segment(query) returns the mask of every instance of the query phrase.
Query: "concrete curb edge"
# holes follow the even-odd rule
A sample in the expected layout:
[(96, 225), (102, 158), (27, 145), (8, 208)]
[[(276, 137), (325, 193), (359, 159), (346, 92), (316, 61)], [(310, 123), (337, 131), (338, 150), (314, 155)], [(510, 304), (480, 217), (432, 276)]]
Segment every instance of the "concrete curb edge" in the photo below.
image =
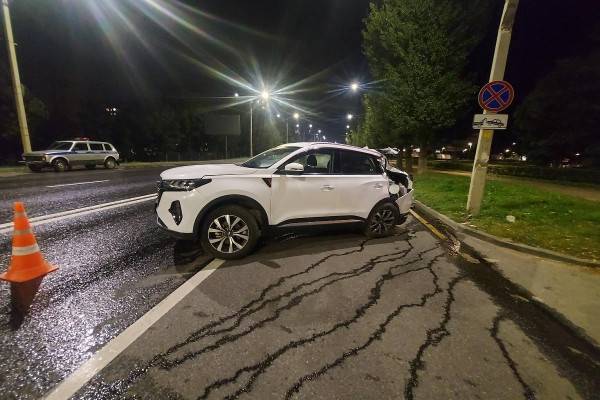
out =
[(415, 209), (426, 216), (431, 219), (438, 220), (449, 227), (466, 235), (469, 235), (496, 245), (525, 253), (554, 260), (582, 266), (600, 268), (600, 261), (588, 260), (566, 255), (556, 252), (515, 242), (489, 234), (456, 222), (444, 215), (425, 205), (419, 201), (415, 200), (414, 205)]

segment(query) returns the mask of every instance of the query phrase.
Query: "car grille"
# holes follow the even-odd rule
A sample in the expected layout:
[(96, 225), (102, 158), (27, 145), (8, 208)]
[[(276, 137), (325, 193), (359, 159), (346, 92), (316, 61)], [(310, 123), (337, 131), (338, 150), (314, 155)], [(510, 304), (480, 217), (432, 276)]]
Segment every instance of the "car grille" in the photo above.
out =
[(43, 156), (25, 156), (25, 161), (43, 161)]

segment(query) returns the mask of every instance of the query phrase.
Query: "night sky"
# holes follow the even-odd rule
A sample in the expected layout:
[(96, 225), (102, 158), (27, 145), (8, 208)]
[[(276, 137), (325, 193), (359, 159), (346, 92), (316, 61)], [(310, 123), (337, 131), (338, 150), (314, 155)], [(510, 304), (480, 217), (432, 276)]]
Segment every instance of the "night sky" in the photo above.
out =
[[(361, 113), (358, 98), (347, 93), (330, 102), (326, 93), (356, 80), (369, 81), (368, 67), (360, 49), (362, 21), (368, 10), (369, 0), (211, 0), (177, 2), (130, 0), (20, 0), (11, 2), (14, 28), (23, 83), (36, 95), (45, 101), (52, 113), (73, 112), (83, 103), (122, 104), (133, 101), (153, 101), (164, 98), (206, 102), (207, 98), (229, 96), (234, 92), (247, 93), (244, 89), (227, 82), (207, 71), (206, 66), (230, 77), (239, 77), (258, 87), (261, 77), (269, 84), (278, 80), (280, 87), (311, 77), (299, 87), (311, 90), (294, 96), (298, 103), (316, 113), (312, 120), (328, 131), (342, 131), (345, 112)], [(518, 100), (533, 88), (537, 79), (549, 70), (558, 59), (582, 55), (592, 50), (588, 37), (600, 18), (600, 2), (593, 0), (564, 1), (560, 0), (521, 0), (507, 74), (517, 90)], [(495, 21), (473, 61), (476, 75), (482, 82), (487, 79), (497, 26)], [(502, 2), (492, 0), (499, 14)], [(7, 53), (1, 52), (4, 63)]]

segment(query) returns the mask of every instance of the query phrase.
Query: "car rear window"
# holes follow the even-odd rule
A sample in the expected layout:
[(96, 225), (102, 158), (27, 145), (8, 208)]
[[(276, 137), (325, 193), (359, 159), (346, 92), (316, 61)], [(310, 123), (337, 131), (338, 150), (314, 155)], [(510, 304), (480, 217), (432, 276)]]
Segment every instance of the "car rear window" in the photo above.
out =
[(342, 150), (339, 152), (340, 156), (340, 166), (341, 174), (350, 175), (373, 175), (380, 174), (383, 172), (380, 164), (374, 157), (368, 154), (359, 152)]
[(104, 145), (104, 149), (107, 151), (113, 151), (113, 149), (111, 145), (107, 143), (102, 144)]
[(103, 145), (100, 143), (90, 143), (89, 145), (91, 150), (96, 151), (103, 151)]

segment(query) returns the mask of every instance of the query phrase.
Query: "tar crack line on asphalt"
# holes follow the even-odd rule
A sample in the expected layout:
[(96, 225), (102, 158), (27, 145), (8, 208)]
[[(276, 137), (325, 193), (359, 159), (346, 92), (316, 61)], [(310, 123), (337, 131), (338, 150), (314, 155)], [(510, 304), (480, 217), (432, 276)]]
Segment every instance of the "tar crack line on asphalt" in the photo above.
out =
[(492, 327), (490, 329), (490, 334), (491, 336), (497, 344), (503, 356), (506, 360), (513, 374), (523, 388), (523, 393), (524, 397), (528, 400), (533, 400), (536, 398), (535, 393), (531, 387), (527, 384), (519, 372), (516, 364), (510, 355), (503, 341), (499, 337), (499, 326), (501, 321), (505, 319), (504, 315), (499, 314), (494, 318)]
[[(361, 242), (356, 249), (340, 253), (336, 253), (328, 255), (320, 259), (302, 271), (287, 275), (280, 278), (275, 282), (269, 285), (263, 289), (258, 297), (252, 300), (242, 307), (239, 311), (210, 322), (198, 330), (189, 335), (183, 342), (174, 345), (168, 349), (163, 353), (156, 355), (143, 366), (135, 369), (126, 378), (112, 384), (110, 388), (103, 388), (113, 395), (118, 396), (122, 394), (130, 386), (147, 374), (151, 368), (159, 366), (165, 366), (166, 357), (183, 347), (193, 342), (202, 337), (203, 333), (224, 323), (237, 317), (241, 314), (247, 312), (250, 308), (264, 300), (270, 292), (284, 284), (285, 282), (298, 276), (307, 274), (331, 258), (344, 256), (362, 252), (366, 244), (369, 240), (368, 239)], [(411, 250), (413, 246), (409, 243)]]
[(428, 330), (426, 334), (426, 340), (418, 349), (416, 357), (409, 362), (410, 368), (410, 377), (405, 386), (404, 394), (406, 399), (410, 400), (414, 399), (414, 389), (419, 385), (419, 370), (424, 370), (425, 368), (423, 357), (427, 349), (431, 346), (437, 346), (445, 337), (450, 336), (450, 332), (446, 329), (451, 317), (451, 307), (455, 299), (454, 294), (454, 288), (465, 276), (460, 274), (449, 283), (447, 291), (448, 294), (443, 309), (443, 317), (440, 323), (436, 328)]
[[(376, 283), (371, 289), (368, 297), (368, 301), (356, 309), (353, 317), (337, 323), (331, 328), (312, 335), (308, 337), (290, 342), (276, 351), (270, 354), (261, 361), (253, 365), (241, 368), (230, 377), (218, 380), (214, 382), (205, 388), (204, 393), (199, 396), (198, 399), (204, 399), (208, 397), (212, 391), (218, 388), (234, 382), (243, 374), (254, 371), (244, 386), (225, 398), (232, 399), (237, 397), (243, 393), (247, 393), (251, 391), (257, 378), (267, 370), (272, 364), (276, 360), (281, 356), (291, 350), (308, 344), (337, 331), (342, 328), (349, 328), (352, 324), (356, 323), (364, 316), (371, 307), (377, 303), (381, 296), (381, 289), (386, 282), (399, 276), (430, 269), (429, 265), (422, 267), (403, 271), (393, 275), (392, 270), (399, 267), (413, 264), (422, 260), (422, 255), (432, 250), (430, 249), (418, 254), (418, 259), (390, 267), (386, 273), (380, 277)], [(434, 257), (433, 262), (440, 258), (443, 254)], [(419, 306), (418, 303), (412, 306)]]
[[(375, 340), (380, 340), (385, 332), (388, 325), (406, 308), (423, 307), (427, 302), (430, 299), (443, 291), (439, 285), (439, 278), (432, 267), (441, 255), (439, 255), (430, 261), (427, 266), (416, 270), (405, 271), (409, 272), (427, 269), (432, 274), (433, 278), (434, 290), (423, 295), (418, 303), (403, 304), (399, 306), (390, 314), (386, 318), (362, 345), (345, 352), (333, 362), (327, 364), (319, 370), (301, 377), (286, 393), (286, 399), (290, 399), (294, 394), (300, 391), (305, 382), (318, 379), (331, 369), (342, 365), (348, 358), (356, 356), (362, 351), (369, 347)], [(449, 286), (448, 292), (451, 293), (451, 286)], [(454, 279), (462, 279), (462, 276)], [(387, 274), (391, 274), (391, 270)]]

